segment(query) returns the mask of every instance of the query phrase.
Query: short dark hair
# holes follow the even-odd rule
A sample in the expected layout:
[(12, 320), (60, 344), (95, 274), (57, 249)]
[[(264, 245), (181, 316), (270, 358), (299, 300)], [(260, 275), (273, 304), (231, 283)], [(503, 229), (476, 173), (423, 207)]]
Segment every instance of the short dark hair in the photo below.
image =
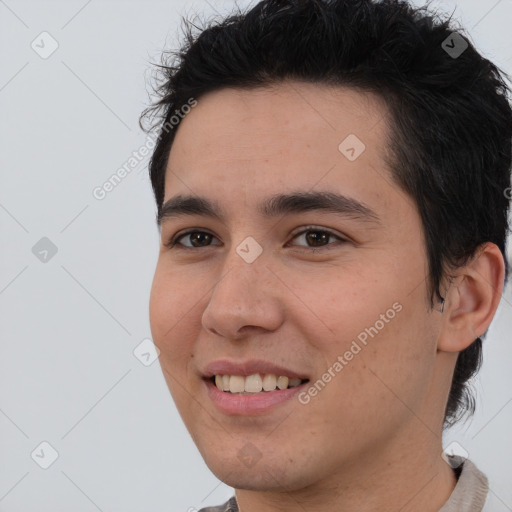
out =
[[(194, 23), (185, 20), (185, 40), (180, 50), (162, 52), (156, 101), (142, 113), (139, 123), (146, 133), (158, 128), (158, 139), (149, 164), (150, 177), (159, 213), (163, 203), (166, 165), (180, 118), (172, 130), (170, 121), (192, 98), (196, 100), (208, 92), (228, 87), (248, 89), (276, 84), (287, 79), (350, 87), (363, 92), (373, 92), (384, 100), (390, 113), (389, 165), (395, 182), (414, 199), (424, 228), (428, 266), (427, 282), (431, 309), (444, 302), (441, 289), (451, 270), (469, 262), (481, 244), (489, 241), (496, 244), (504, 256), (506, 277), (508, 273), (505, 245), (508, 229), (512, 127), (512, 111), (504, 72), (478, 53), (461, 28), (453, 29), (451, 17), (446, 18), (425, 8), (414, 8), (403, 0), (262, 0), (244, 13), (240, 10), (220, 20), (207, 22), (206, 28), (199, 29)], [(468, 381), (481, 367), (482, 338), (478, 338), (458, 355), (444, 418), (444, 427), (451, 426), (467, 413), (474, 414), (475, 402)], [(467, 47), (460, 55), (450, 52), (457, 45), (459, 51)], [(148, 128), (143, 125), (146, 120), (157, 120)]]

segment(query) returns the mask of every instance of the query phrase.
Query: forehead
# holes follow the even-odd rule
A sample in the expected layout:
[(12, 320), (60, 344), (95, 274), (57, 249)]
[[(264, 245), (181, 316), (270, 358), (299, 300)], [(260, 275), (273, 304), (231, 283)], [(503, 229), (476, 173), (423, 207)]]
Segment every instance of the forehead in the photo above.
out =
[(388, 135), (387, 110), (380, 97), (352, 89), (300, 82), (284, 82), (270, 87), (247, 89), (226, 88), (204, 95), (180, 124), (169, 156), (165, 182), (165, 200), (177, 194), (213, 195), (218, 199), (229, 202), (258, 203), (269, 195), (295, 190), (311, 190), (315, 187), (335, 191), (362, 200), (365, 195), (384, 195), (385, 186), (396, 188), (384, 159)]
[[(197, 105), (181, 122), (173, 146), (184, 146), (212, 150), (217, 154), (228, 149), (230, 155), (243, 157), (245, 153), (252, 158), (257, 151), (261, 157), (274, 154), (276, 150), (283, 149), (283, 142), (295, 141), (299, 144), (308, 141), (307, 147), (316, 146), (320, 141), (325, 150), (338, 151), (338, 145), (347, 135), (354, 134), (372, 145), (383, 136), (386, 130), (387, 112), (386, 106), (378, 95), (349, 88), (299, 82), (284, 82), (265, 87), (246, 89), (226, 88), (208, 93), (200, 98)], [(204, 150), (196, 154), (204, 157)]]

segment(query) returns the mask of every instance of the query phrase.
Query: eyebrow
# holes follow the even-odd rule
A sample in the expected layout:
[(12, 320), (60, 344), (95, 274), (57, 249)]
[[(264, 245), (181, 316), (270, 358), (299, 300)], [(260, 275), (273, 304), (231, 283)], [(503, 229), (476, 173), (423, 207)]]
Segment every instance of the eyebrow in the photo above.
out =
[[(338, 214), (361, 221), (380, 224), (380, 220), (377, 214), (368, 206), (352, 198), (340, 194), (324, 191), (317, 191), (313, 192), (297, 192), (286, 194), (273, 195), (258, 206), (258, 212), (262, 217), (272, 218), (289, 214), (298, 214), (313, 211), (319, 211)], [(166, 219), (190, 215), (210, 217), (226, 223), (226, 217), (217, 201), (211, 201), (203, 197), (191, 195), (178, 195), (167, 200), (157, 214), (157, 221), (158, 227)]]

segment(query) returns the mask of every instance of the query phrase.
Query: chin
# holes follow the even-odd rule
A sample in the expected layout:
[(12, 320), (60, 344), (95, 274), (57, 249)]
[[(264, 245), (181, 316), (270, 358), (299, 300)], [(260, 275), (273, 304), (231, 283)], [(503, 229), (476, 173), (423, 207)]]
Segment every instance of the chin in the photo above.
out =
[(230, 474), (225, 474), (223, 479), (219, 474), (213, 473), (227, 485), (236, 489), (264, 492), (276, 492), (293, 490), (293, 486), (280, 476), (279, 471), (274, 471), (273, 473), (269, 473), (265, 470), (255, 468), (251, 470), (233, 470)]
[(208, 467), (216, 477), (227, 485), (236, 489), (258, 491), (272, 491), (276, 492), (297, 490), (307, 486), (313, 483), (310, 479), (310, 475), (300, 474), (300, 464), (298, 467), (296, 462), (286, 461), (277, 461), (275, 460), (263, 462), (263, 458), (251, 465), (245, 465), (238, 457), (234, 453), (232, 458), (203, 457)]

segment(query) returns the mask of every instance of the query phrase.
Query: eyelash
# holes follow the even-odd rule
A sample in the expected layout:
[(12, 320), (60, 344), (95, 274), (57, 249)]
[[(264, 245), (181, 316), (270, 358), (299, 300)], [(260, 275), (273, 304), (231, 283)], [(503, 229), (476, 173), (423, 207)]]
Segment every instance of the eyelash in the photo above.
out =
[[(205, 249), (213, 246), (209, 245), (204, 247), (190, 247), (179, 244), (178, 241), (182, 238), (195, 233), (208, 234), (215, 238), (217, 238), (207, 231), (196, 229), (191, 229), (173, 237), (163, 245), (168, 248), (178, 248), (181, 250), (192, 250)], [(300, 236), (310, 232), (325, 234), (329, 235), (331, 237), (336, 238), (341, 242), (347, 242), (350, 240), (339, 236), (330, 231), (323, 228), (318, 228), (314, 226), (307, 226), (305, 229), (293, 235), (292, 240)], [(320, 247), (299, 246), (299, 249), (315, 251), (332, 249), (328, 246), (336, 245), (331, 243)]]

